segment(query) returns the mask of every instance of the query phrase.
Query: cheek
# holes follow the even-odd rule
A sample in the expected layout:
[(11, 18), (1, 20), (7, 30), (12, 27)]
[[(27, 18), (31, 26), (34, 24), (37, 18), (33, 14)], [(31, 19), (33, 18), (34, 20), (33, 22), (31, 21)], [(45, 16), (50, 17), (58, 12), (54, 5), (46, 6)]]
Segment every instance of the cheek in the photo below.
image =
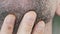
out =
[(56, 14), (60, 16), (60, 0), (58, 0), (57, 3), (57, 9)]

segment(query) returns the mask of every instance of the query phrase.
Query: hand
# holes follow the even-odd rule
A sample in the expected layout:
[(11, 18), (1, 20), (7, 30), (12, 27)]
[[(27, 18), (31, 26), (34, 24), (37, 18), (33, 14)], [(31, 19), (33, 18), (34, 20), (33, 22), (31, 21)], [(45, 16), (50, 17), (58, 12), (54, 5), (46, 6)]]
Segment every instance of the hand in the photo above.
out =
[[(39, 21), (35, 26), (33, 30), (32, 29), (34, 25), (34, 23), (36, 19), (37, 16), (35, 12), (31, 11), (25, 14), (23, 19), (22, 20), (18, 29), (17, 34), (31, 34), (32, 31), (32, 34), (43, 34), (44, 32), (45, 23), (43, 21)], [(0, 34), (12, 34), (14, 25), (16, 18), (17, 17), (11, 14), (10, 14), (8, 15), (7, 15), (5, 19), (1, 29)]]

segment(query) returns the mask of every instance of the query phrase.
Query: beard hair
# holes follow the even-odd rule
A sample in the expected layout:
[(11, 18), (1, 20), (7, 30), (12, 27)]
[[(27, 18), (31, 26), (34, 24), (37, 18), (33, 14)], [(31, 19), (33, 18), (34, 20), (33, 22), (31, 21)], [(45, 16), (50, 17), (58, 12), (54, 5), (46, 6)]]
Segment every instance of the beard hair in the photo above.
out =
[[(17, 16), (16, 20), (13, 34), (16, 34), (18, 27), (17, 26), (19, 26), (20, 23), (25, 13), (29, 12), (29, 11), (35, 11), (37, 15), (37, 17), (35, 23), (37, 23), (38, 21), (43, 20), (45, 23), (48, 23), (53, 17), (55, 12), (56, 5), (53, 5), (56, 4), (56, 1), (55, 0), (52, 1), (52, 0), (15, 0), (15, 1), (11, 0), (4, 3), (3, 3), (0, 4), (0, 30), (3, 23), (2, 22), (4, 21), (4, 19), (8, 14), (13, 14)], [(54, 2), (53, 1), (54, 1)], [(52, 3), (53, 2), (53, 3)]]

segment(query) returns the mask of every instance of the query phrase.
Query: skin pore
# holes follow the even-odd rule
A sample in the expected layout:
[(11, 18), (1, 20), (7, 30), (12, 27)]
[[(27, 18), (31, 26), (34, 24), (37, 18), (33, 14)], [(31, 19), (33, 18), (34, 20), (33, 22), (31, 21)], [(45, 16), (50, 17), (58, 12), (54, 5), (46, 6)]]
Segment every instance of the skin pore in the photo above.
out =
[(2, 0), (4, 1), (1, 0), (0, 5), (0, 26), (1, 24), (0, 29), (2, 25), (2, 23), (6, 15), (11, 14), (15, 14), (17, 17), (15, 25), (15, 28), (13, 33), (15, 34), (18, 28), (17, 25), (18, 27), (20, 23), (22, 18), (26, 12), (27, 13), (29, 11), (35, 11), (37, 15), (36, 23), (37, 22), (40, 20), (42, 20), (47, 24), (48, 22), (49, 24), (52, 19), (55, 13), (56, 7), (56, 1), (54, 0)]

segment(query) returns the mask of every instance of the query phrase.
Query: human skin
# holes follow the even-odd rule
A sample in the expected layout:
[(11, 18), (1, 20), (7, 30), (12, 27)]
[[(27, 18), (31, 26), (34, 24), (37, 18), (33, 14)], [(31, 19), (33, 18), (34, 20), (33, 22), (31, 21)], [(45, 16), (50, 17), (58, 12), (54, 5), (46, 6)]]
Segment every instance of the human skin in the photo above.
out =
[[(45, 34), (52, 34), (52, 19), (55, 13), (56, 9), (56, 4), (57, 6), (56, 0), (0, 0), (1, 1), (0, 4), (0, 25), (3, 25), (2, 24), (2, 23), (6, 15), (11, 14), (15, 14), (17, 17), (15, 25), (14, 33), (17, 31), (18, 27), (17, 27), (21, 21), (22, 18), (24, 14), (28, 12), (28, 11), (32, 11), (31, 10), (36, 12), (37, 13), (37, 17), (36, 22), (40, 21), (38, 20), (43, 20), (46, 24), (45, 30)], [(1, 26), (0, 27), (1, 29)]]
[[(37, 16), (35, 12), (31, 11), (27, 13), (26, 13), (23, 18), (20, 24), (18, 29), (17, 34), (31, 34), (32, 31), (32, 34), (43, 34), (44, 33), (45, 23), (43, 21), (39, 21), (35, 26), (33, 30), (32, 29), (34, 25), (34, 23), (36, 19)], [(1, 34), (12, 34), (14, 25), (16, 18), (16, 16), (11, 14), (10, 14), (6, 16), (3, 23), (0, 33)], [(15, 32), (15, 34), (16, 34), (16, 33)]]

